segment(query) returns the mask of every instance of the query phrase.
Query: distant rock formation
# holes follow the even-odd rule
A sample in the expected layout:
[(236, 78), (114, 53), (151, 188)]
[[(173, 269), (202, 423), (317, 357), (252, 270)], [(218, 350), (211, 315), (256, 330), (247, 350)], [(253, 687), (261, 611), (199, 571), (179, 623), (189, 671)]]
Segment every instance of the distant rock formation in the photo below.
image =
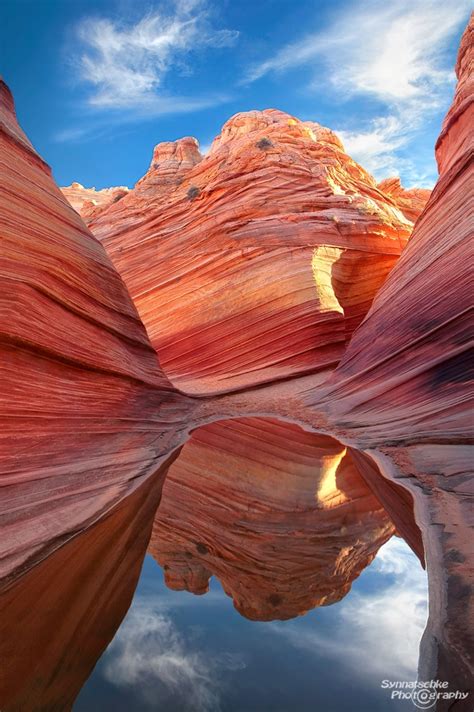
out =
[(201, 594), (207, 591), (210, 577), (215, 574), (241, 615), (254, 620), (286, 619), (301, 615), (314, 607), (333, 603), (347, 595), (352, 582), (371, 561), (379, 548), (395, 532), (392, 523), (359, 474), (345, 448), (330, 438), (305, 431), (292, 424), (261, 418), (248, 418), (215, 423), (201, 428), (194, 433), (169, 471), (164, 485), (162, 500), (156, 516), (149, 551), (164, 569), (165, 581), (170, 588)]
[(78, 182), (73, 182), (70, 186), (62, 187), (61, 191), (75, 210), (80, 214), (87, 223), (88, 218), (93, 214), (98, 214), (100, 210), (112, 203), (114, 203), (121, 199), (129, 192), (129, 188), (125, 186), (114, 187), (97, 190), (94, 187), (90, 188), (86, 188)]
[(378, 183), (378, 188), (385, 194), (391, 197), (395, 202), (406, 218), (414, 223), (418, 218), (422, 212), (432, 192), (428, 189), (418, 188), (404, 189), (398, 177), (390, 177)]
[(190, 137), (186, 137), (173, 142), (164, 142), (157, 145), (154, 150), (150, 166), (146, 174), (136, 183), (130, 203), (139, 196), (160, 199), (167, 193), (180, 186), (187, 173), (202, 160), (197, 139)]

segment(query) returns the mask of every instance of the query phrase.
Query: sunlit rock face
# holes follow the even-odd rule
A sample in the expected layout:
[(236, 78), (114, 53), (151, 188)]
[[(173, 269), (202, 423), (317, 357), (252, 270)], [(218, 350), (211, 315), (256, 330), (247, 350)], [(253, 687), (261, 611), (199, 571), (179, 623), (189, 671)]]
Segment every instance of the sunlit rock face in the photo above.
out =
[(157, 147), (150, 171), (124, 199), (104, 210), (89, 225), (102, 242), (127, 285), (163, 367), (172, 382), (189, 393), (220, 393), (334, 367), (342, 356), (351, 333), (365, 315), (374, 296), (395, 263), (410, 234), (412, 225), (369, 175), (346, 154), (338, 138), (331, 131), (311, 122), (303, 122), (277, 110), (238, 114), (228, 121), (203, 160), (191, 138)]
[(164, 486), (162, 500), (155, 520), (149, 551), (164, 569), (165, 581), (170, 588), (201, 594), (207, 591), (210, 576), (217, 576), (239, 612), (248, 618), (256, 620), (289, 619), (316, 607), (333, 603), (348, 594), (352, 582), (371, 561), (379, 548), (394, 533), (393, 525), (358, 473), (344, 447), (330, 438), (306, 432), (294, 425), (269, 419), (253, 418), (214, 423), (197, 430), (186, 444), (179, 458), (170, 469)]
[(471, 335), (472, 319), (471, 248), (473, 232), (472, 207), (474, 115), (473, 102), (474, 27), (472, 18), (462, 40), (456, 67), (458, 83), (454, 101), (446, 117), (436, 149), (440, 177), (404, 253), (377, 296), (363, 324), (354, 335), (346, 353), (323, 395), (318, 388), (305, 399), (320, 416), (325, 410), (328, 423), (337, 423), (339, 432), (373, 455), (381, 470), (410, 489), (414, 497), (416, 520), (422, 529), (430, 586), (430, 616), (421, 651), (420, 670), (421, 678), (450, 680), (452, 689), (468, 690), (474, 674), (472, 626), (473, 611), (473, 507), (472, 448), (468, 447), (472, 434), (472, 405), (466, 395), (473, 379)]
[(0, 310), (1, 418), (0, 459), (2, 534), (0, 538), (0, 586), (6, 585), (97, 520), (157, 470), (182, 439), (183, 422), (189, 401), (177, 393), (161, 371), (156, 355), (123, 284), (101, 245), (92, 235), (53, 182), (49, 168), (36, 153), (16, 122), (11, 94), (3, 81), (0, 85), (0, 213), (1, 217)]
[(421, 214), (431, 194), (431, 190), (420, 188), (405, 189), (401, 184), (399, 177), (390, 177), (378, 183), (378, 188), (386, 195), (391, 197), (407, 219), (415, 223)]
[(75, 210), (82, 216), (86, 223), (92, 214), (97, 214), (108, 205), (116, 202), (124, 197), (129, 192), (129, 188), (125, 186), (114, 187), (97, 190), (94, 188), (86, 188), (79, 183), (73, 182), (70, 186), (62, 187), (61, 191)]

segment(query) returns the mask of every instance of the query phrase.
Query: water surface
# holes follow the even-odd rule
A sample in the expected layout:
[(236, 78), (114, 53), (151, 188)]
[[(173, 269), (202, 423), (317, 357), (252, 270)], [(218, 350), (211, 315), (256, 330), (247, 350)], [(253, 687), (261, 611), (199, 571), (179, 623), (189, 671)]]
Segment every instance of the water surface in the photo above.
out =
[(164, 584), (162, 570), (151, 556), (147, 555), (131, 608), (110, 645), (100, 659), (74, 705), (74, 712), (283, 712), (377, 712), (415, 710), (411, 702), (390, 699), (390, 693), (380, 687), (382, 680), (415, 680), (419, 642), (425, 625), (427, 600), (426, 577), (416, 557), (401, 539), (394, 537), (381, 548), (375, 560), (353, 584), (350, 593), (339, 603), (315, 609), (304, 615), (288, 621), (256, 622), (247, 620), (238, 613), (216, 579), (212, 578), (209, 593), (201, 596), (169, 590)]

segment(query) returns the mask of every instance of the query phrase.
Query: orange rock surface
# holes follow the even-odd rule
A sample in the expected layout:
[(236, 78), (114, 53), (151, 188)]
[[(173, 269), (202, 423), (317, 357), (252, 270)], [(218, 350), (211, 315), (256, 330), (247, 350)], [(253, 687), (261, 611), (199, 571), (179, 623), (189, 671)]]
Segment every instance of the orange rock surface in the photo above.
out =
[(300, 615), (317, 606), (328, 605), (343, 598), (349, 592), (352, 582), (371, 561), (379, 548), (394, 533), (393, 525), (358, 473), (344, 447), (331, 438), (307, 432), (294, 425), (269, 419), (249, 418), (215, 423), (201, 428), (194, 433), (169, 471), (164, 485), (162, 500), (155, 520), (149, 551), (164, 569), (166, 583), (171, 588), (201, 594), (207, 591), (210, 576), (217, 576), (239, 612), (246, 617), (255, 620), (287, 619)]
[(121, 199), (129, 192), (129, 188), (125, 186), (114, 187), (97, 190), (94, 188), (86, 188), (79, 183), (73, 182), (70, 186), (62, 187), (61, 191), (75, 210), (86, 220), (92, 214), (98, 212), (111, 203), (116, 202)]
[(431, 194), (431, 190), (427, 189), (417, 188), (405, 189), (401, 184), (399, 177), (390, 177), (378, 183), (378, 188), (386, 195), (390, 196), (408, 220), (415, 222), (422, 212)]
[[(127, 285), (163, 367), (172, 382), (188, 393), (220, 393), (336, 366), (342, 355), (349, 336), (365, 315), (374, 296), (395, 263), (410, 234), (412, 225), (377, 187), (373, 179), (345, 153), (339, 140), (331, 131), (311, 122), (303, 122), (277, 110), (238, 114), (227, 122), (202, 161), (192, 138), (157, 147), (151, 170), (123, 200), (104, 209), (89, 226), (102, 242)], [(178, 159), (159, 160), (173, 150)], [(176, 179), (170, 173), (170, 164), (175, 171)]]

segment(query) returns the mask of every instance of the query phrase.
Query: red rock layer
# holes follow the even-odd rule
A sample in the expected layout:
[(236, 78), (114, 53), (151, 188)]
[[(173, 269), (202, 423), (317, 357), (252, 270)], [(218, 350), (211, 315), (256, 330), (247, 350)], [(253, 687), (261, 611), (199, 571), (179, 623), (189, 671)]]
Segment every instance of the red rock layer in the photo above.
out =
[(239, 612), (248, 618), (256, 620), (288, 619), (300, 615), (317, 606), (332, 604), (347, 594), (352, 582), (371, 561), (379, 548), (394, 533), (393, 525), (358, 473), (344, 447), (330, 438), (305, 431), (294, 425), (269, 419), (251, 418), (214, 423), (195, 431), (170, 469), (163, 490), (163, 497), (155, 520), (149, 551), (164, 568), (166, 584), (171, 588), (201, 594), (207, 592), (209, 577), (217, 576)]
[(431, 190), (419, 188), (404, 189), (398, 177), (390, 177), (378, 183), (378, 188), (386, 195), (390, 196), (408, 220), (415, 222), (421, 214), (431, 194)]
[(61, 191), (75, 210), (87, 221), (88, 217), (92, 214), (97, 214), (108, 205), (121, 199), (129, 192), (129, 188), (125, 186), (114, 187), (97, 190), (94, 188), (86, 188), (79, 183), (73, 182), (70, 186), (62, 187)]
[[(90, 227), (103, 243), (127, 285), (166, 373), (178, 387), (193, 393), (218, 393), (336, 366), (342, 355), (348, 337), (361, 320), (408, 239), (412, 225), (378, 188), (372, 178), (345, 153), (339, 140), (331, 131), (311, 122), (302, 122), (282, 112), (271, 110), (235, 115), (225, 126), (207, 156), (200, 162), (196, 146), (190, 160), (182, 160), (181, 141), (174, 149), (179, 158), (172, 163), (180, 180), (170, 177), (170, 161), (160, 161), (125, 199), (101, 212)], [(158, 153), (172, 151), (168, 143)]]
[[(436, 151), (441, 174), (427, 205), (402, 256), (376, 298), (370, 312), (352, 340), (321, 401), (321, 391), (314, 391), (307, 399), (320, 414), (323, 409), (330, 424), (337, 423), (339, 432), (373, 455), (381, 470), (411, 489), (415, 500), (415, 514), (423, 533), (430, 585), (430, 616), (422, 647), (420, 670), (421, 678), (450, 680), (451, 689), (468, 690), (474, 674), (472, 623), (474, 615), (472, 588), (474, 582), (473, 561), (474, 490), (472, 472), (472, 400), (467, 396), (473, 381), (472, 336), (472, 287), (471, 273), (473, 228), (472, 209), (474, 114), (473, 105), (474, 23), (473, 18), (462, 39), (456, 70), (459, 80), (454, 100), (445, 120)], [(469, 701), (455, 709), (471, 709)], [(450, 708), (448, 704), (440, 703), (439, 710)]]
[(179, 443), (187, 401), (175, 391), (161, 371), (155, 353), (122, 282), (100, 243), (94, 238), (54, 184), (49, 169), (29, 143), (16, 122), (11, 95), (5, 84), (0, 82), (0, 218), (2, 226), (0, 249), (0, 471), (2, 535), (0, 541), (0, 581), (3, 586), (98, 519), (156, 470), (172, 449)]

